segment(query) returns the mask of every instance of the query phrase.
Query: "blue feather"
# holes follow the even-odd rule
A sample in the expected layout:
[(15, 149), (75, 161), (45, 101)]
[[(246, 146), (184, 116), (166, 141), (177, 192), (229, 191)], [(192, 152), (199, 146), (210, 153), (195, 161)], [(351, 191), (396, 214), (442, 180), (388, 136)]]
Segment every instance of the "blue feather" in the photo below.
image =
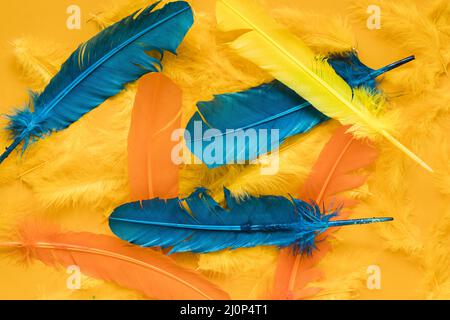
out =
[(172, 247), (171, 253), (182, 252), (208, 253), (228, 248), (233, 249), (260, 246), (270, 246), (287, 247), (294, 244), (296, 251), (309, 253), (315, 248), (314, 243), (317, 236), (332, 227), (389, 221), (393, 218), (378, 218), (331, 221), (338, 213), (337, 211), (328, 214), (322, 213), (319, 207), (314, 204), (309, 204), (300, 200), (274, 196), (249, 197), (239, 200), (225, 188), (226, 208), (222, 207), (212, 198), (205, 189), (198, 189), (190, 196), (184, 199), (173, 199), (167, 200), (155, 199), (127, 204), (117, 208), (110, 217), (109, 222), (111, 230), (120, 238), (143, 247), (159, 246), (164, 248)]
[[(279, 144), (291, 136), (308, 131), (320, 123), (329, 119), (290, 89), (277, 81), (242, 92), (216, 96), (213, 102), (199, 102), (198, 111), (190, 120), (185, 131), (185, 140), (190, 150), (210, 168), (214, 168), (224, 164), (241, 163), (255, 159), (260, 155), (272, 150), (276, 150)], [(245, 139), (244, 134), (250, 135), (252, 129), (258, 142)], [(236, 129), (233, 131), (227, 133), (227, 129)], [(240, 137), (240, 141), (232, 136)], [(272, 135), (275, 131), (279, 135)]]
[(372, 92), (379, 92), (376, 78), (385, 73), (411, 61), (415, 59), (415, 57), (411, 56), (388, 65), (380, 69), (376, 70), (368, 67), (362, 63), (355, 52), (347, 52), (347, 53), (331, 55), (327, 58), (328, 63), (331, 65), (338, 75), (344, 79), (352, 88), (357, 88), (362, 87)]
[[(291, 89), (276, 80), (245, 91), (234, 93), (218, 95), (211, 101), (197, 103), (198, 110), (190, 120), (185, 130), (185, 139), (188, 149), (210, 168), (215, 168), (222, 165), (236, 163), (243, 164), (256, 159), (261, 155), (278, 149), (279, 145), (292, 136), (310, 131), (314, 127), (329, 119)], [(377, 91), (376, 77), (414, 58), (410, 57), (378, 70), (374, 70), (364, 65), (358, 58), (355, 51), (343, 54), (330, 56), (327, 60), (340, 76), (353, 88), (363, 87), (373, 92)], [(257, 137), (252, 140), (248, 137)]]
[[(14, 142), (0, 158), (0, 163), (23, 141), (25, 150), (29, 143), (57, 131), (64, 129), (109, 98), (121, 92), (127, 84), (137, 80), (142, 76), (150, 72), (158, 72), (162, 69), (161, 61), (164, 50), (175, 54), (176, 50), (193, 23), (193, 16), (191, 8), (187, 2), (179, 1), (168, 4), (161, 9), (154, 10), (158, 2), (143, 10), (135, 13), (106, 29), (90, 40), (79, 47), (62, 66), (59, 72), (40, 95), (33, 93), (30, 100), (30, 105), (22, 110), (17, 110), (14, 114), (9, 116), (10, 123), (8, 127)], [(146, 52), (155, 52), (157, 57), (149, 55)]]

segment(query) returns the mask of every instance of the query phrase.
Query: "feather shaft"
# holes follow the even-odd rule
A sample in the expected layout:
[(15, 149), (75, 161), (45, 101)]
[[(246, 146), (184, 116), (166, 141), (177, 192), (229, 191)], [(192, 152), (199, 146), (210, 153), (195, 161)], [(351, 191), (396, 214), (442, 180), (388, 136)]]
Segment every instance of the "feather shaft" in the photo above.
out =
[[(291, 230), (296, 230), (298, 225), (297, 223), (286, 224), (246, 225), (197, 225), (191, 224), (169, 223), (150, 221), (145, 221), (134, 219), (125, 219), (112, 217), (110, 220), (131, 223), (142, 224), (150, 226), (165, 227), (177, 229), (203, 230), (212, 231), (224, 231), (237, 232), (248, 231), (246, 232), (255, 231), (275, 231), (282, 230), (286, 231)], [(331, 221), (327, 222), (329, 227), (336, 227), (353, 225), (385, 222), (392, 221), (392, 218), (367, 218), (365, 219), (357, 219), (337, 221)]]
[(409, 57), (402, 59), (377, 70), (374, 70), (365, 78), (360, 79), (361, 83), (376, 78), (392, 70), (412, 61), (415, 60), (415, 56), (409, 56)]

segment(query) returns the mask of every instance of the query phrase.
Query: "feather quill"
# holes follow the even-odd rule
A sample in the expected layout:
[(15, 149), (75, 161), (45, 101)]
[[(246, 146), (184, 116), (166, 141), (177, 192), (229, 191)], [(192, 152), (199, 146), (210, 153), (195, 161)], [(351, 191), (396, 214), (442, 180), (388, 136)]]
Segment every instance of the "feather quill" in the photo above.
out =
[(217, 4), (217, 15), (219, 26), (223, 31), (234, 32), (240, 31), (237, 39), (233, 41), (231, 45), (238, 53), (266, 70), (311, 103), (316, 108), (329, 117), (338, 119), (341, 123), (354, 125), (354, 129), (364, 129), (369, 132), (374, 132), (384, 137), (412, 159), (429, 171), (434, 171), (427, 164), (389, 133), (386, 125), (370, 113), (345, 81), (340, 78), (324, 58), (317, 57), (301, 40), (279, 26), (259, 7), (251, 1), (244, 2), (237, 0), (219, 0)]
[[(225, 164), (244, 163), (254, 160), (264, 153), (273, 151), (289, 137), (309, 131), (329, 118), (316, 109), (307, 101), (279, 81), (274, 81), (248, 90), (236, 93), (217, 95), (213, 101), (197, 103), (198, 110), (190, 120), (186, 128), (185, 140), (189, 149), (210, 168), (215, 168)], [(377, 70), (369, 68), (360, 61), (356, 52), (350, 52), (330, 55), (327, 61), (337, 73), (341, 77), (349, 84), (352, 89), (363, 88), (381, 96), (376, 78), (389, 71), (414, 59), (413, 56), (404, 59)], [(248, 133), (251, 129), (258, 133), (268, 132), (267, 142), (259, 139), (257, 143), (238, 143), (228, 144), (236, 135)], [(208, 153), (213, 150), (218, 153), (213, 156)], [(277, 130), (276, 136), (272, 136), (272, 130)]]
[(21, 250), (24, 259), (37, 259), (50, 266), (64, 266), (75, 265), (79, 266), (83, 273), (91, 277), (114, 282), (122, 286), (139, 291), (149, 298), (166, 299), (184, 299), (219, 300), (228, 299), (228, 295), (201, 275), (179, 266), (171, 259), (156, 251), (131, 246), (127, 243), (113, 237), (85, 232), (76, 233), (70, 232), (62, 232), (51, 226), (45, 226), (32, 223), (23, 223), (18, 231), (20, 237), (19, 241), (0, 242), (0, 249), (6, 249)]
[(167, 77), (159, 73), (145, 76), (139, 82), (132, 117), (128, 140), (128, 170), (131, 189), (132, 201), (145, 200), (155, 198), (169, 199), (178, 196), (178, 189), (179, 167), (171, 160), (171, 152), (176, 143), (171, 140), (171, 135), (174, 130), (180, 128), (182, 99), (181, 90)]
[[(29, 143), (50, 134), (55, 131), (63, 130), (106, 100), (122, 91), (125, 85), (138, 79), (147, 73), (161, 70), (161, 60), (164, 51), (175, 53), (180, 43), (191, 26), (193, 22), (192, 10), (188, 3), (181, 1), (168, 4), (161, 9), (153, 11), (158, 2), (126, 18), (106, 29), (90, 40), (79, 47), (62, 66), (60, 71), (51, 81), (41, 94), (32, 93), (30, 105), (26, 109), (18, 110), (12, 115), (8, 116), (10, 121), (8, 128), (14, 141), (0, 157), (0, 164), (22, 141), (24, 151)], [(153, 57), (145, 52), (156, 52), (159, 57)]]
[(197, 189), (192, 195), (184, 199), (176, 199), (165, 200), (155, 199), (127, 204), (116, 209), (109, 218), (110, 229), (120, 238), (141, 246), (148, 247), (160, 246), (163, 248), (172, 247), (171, 253), (184, 252), (207, 253), (229, 248), (233, 249), (260, 246), (272, 246), (286, 247), (294, 244), (296, 251), (310, 252), (314, 249), (315, 239), (329, 228), (339, 226), (391, 221), (391, 218), (377, 218), (340, 221), (329, 221), (338, 214), (338, 209), (329, 214), (323, 213), (316, 204), (309, 204), (300, 200), (292, 199), (276, 196), (248, 197), (240, 201), (236, 198), (225, 188), (226, 208), (221, 207), (208, 193), (205, 189)]
[[(357, 204), (355, 200), (347, 199), (337, 194), (359, 187), (364, 184), (366, 177), (364, 176), (351, 174), (352, 172), (366, 167), (374, 162), (377, 157), (377, 150), (361, 140), (356, 140), (351, 134), (347, 133), (348, 127), (340, 127), (333, 135), (322, 151), (303, 186), (299, 196), (305, 199), (314, 199), (320, 206), (330, 210), (338, 204), (345, 210)], [(295, 256), (290, 248), (282, 250), (279, 255), (274, 285), (271, 295), (272, 299), (299, 299), (318, 291), (317, 288), (304, 289), (308, 283), (318, 279), (322, 275), (314, 266), (330, 249), (326, 243), (320, 242), (320, 249), (310, 256)]]

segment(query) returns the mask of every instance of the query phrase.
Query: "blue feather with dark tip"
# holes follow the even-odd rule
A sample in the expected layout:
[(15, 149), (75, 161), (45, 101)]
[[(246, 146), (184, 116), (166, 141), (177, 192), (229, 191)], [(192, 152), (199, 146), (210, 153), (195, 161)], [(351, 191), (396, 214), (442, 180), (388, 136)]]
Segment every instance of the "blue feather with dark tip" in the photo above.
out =
[(198, 189), (190, 196), (184, 199), (174, 199), (166, 200), (156, 199), (126, 204), (115, 209), (109, 219), (110, 228), (119, 238), (143, 247), (171, 247), (171, 253), (184, 252), (207, 253), (227, 249), (245, 248), (259, 246), (270, 246), (287, 247), (293, 245), (298, 252), (310, 253), (315, 247), (315, 241), (316, 237), (331, 227), (391, 221), (393, 218), (377, 218), (330, 221), (339, 212), (323, 213), (317, 205), (304, 202), (300, 200), (278, 196), (247, 197), (239, 200), (225, 188), (226, 207), (222, 207), (212, 198), (205, 189)]
[[(0, 163), (22, 142), (24, 151), (30, 143), (52, 133), (66, 128), (106, 100), (122, 91), (127, 84), (137, 80), (142, 76), (151, 72), (158, 72), (162, 69), (161, 60), (165, 50), (175, 54), (178, 47), (193, 23), (193, 14), (190, 5), (182, 0), (165, 5), (162, 9), (155, 10), (158, 2), (141, 11), (136, 12), (104, 30), (87, 42), (81, 45), (68, 59), (62, 66), (60, 71), (51, 81), (41, 94), (32, 93), (29, 106), (8, 116), (10, 123), (8, 127), (13, 143), (0, 157)], [(152, 55), (146, 54), (152, 52), (156, 53)]]
[[(245, 91), (220, 95), (216, 95), (212, 101), (197, 103), (198, 110), (189, 121), (185, 133), (185, 139), (188, 149), (210, 168), (214, 168), (227, 164), (245, 164), (268, 152), (277, 150), (279, 146), (289, 137), (309, 131), (329, 118), (314, 108), (311, 104), (285, 85), (278, 81), (274, 81)], [(327, 60), (339, 75), (353, 88), (358, 88), (362, 87), (374, 93), (378, 93), (376, 77), (415, 58), (413, 57), (404, 59), (378, 70), (371, 69), (362, 63), (355, 52), (329, 56)]]

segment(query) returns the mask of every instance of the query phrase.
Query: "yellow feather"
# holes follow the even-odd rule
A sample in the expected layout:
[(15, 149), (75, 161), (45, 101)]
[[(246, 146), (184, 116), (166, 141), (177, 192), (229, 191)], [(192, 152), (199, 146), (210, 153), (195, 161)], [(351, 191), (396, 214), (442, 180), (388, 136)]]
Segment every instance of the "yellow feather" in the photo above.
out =
[[(135, 291), (120, 287), (115, 284), (101, 281), (82, 275), (81, 278), (81, 285), (80, 289), (72, 290), (69, 289), (65, 286), (60, 286), (63, 288), (49, 288), (44, 285), (40, 287), (35, 299), (42, 300), (142, 300), (146, 298)], [(50, 266), (55, 274), (56, 281), (63, 284), (67, 283), (67, 274), (66, 270), (56, 270)]]
[(113, 5), (109, 2), (107, 6), (103, 5), (103, 8), (100, 13), (90, 14), (90, 20), (96, 23), (99, 28), (103, 29), (109, 26), (127, 16), (143, 8), (147, 7), (158, 0), (140, 0), (128, 1), (118, 0), (120, 1), (114, 1)]
[(237, 272), (248, 272), (255, 271), (258, 267), (262, 267), (270, 263), (275, 261), (278, 253), (278, 250), (274, 247), (257, 247), (253, 248), (243, 248), (235, 250), (225, 250), (227, 251), (199, 255), (198, 268), (203, 271), (227, 275), (230, 275)]
[[(312, 283), (306, 287), (311, 288), (320, 287), (321, 291), (316, 294), (312, 299), (317, 300), (345, 300), (356, 299), (359, 297), (359, 293), (364, 287), (366, 285), (365, 280), (367, 276), (364, 263), (360, 257), (361, 252), (357, 252), (349, 253), (341, 252), (337, 254), (332, 253), (327, 256), (327, 260), (333, 263), (334, 267), (333, 276), (325, 282)], [(346, 261), (352, 261), (352, 270), (347, 270), (346, 266)]]
[(58, 46), (50, 41), (40, 41), (36, 39), (28, 37), (23, 37), (13, 40), (12, 44), (19, 68), (22, 72), (22, 76), (29, 84), (33, 90), (42, 90), (56, 73), (63, 61), (63, 56), (59, 53)]
[(225, 290), (231, 293), (231, 298), (239, 300), (245, 299), (248, 300), (263, 299), (267, 298), (266, 294), (273, 283), (277, 254), (277, 249), (272, 247), (259, 247), (261, 248), (241, 249), (235, 252), (231, 251), (224, 251), (212, 254), (202, 255), (199, 261), (199, 268), (208, 270), (209, 278), (220, 285)]
[(272, 0), (261, 0), (266, 10), (273, 16), (276, 21), (284, 26), (291, 32), (303, 40), (315, 53), (326, 55), (330, 53), (348, 52), (355, 49), (357, 46), (356, 38), (347, 18), (337, 15), (330, 16), (316, 11), (306, 10), (291, 2), (288, 6), (283, 6)]
[(344, 124), (355, 124), (360, 127), (372, 130), (380, 134), (411, 158), (427, 170), (433, 172), (430, 166), (407, 148), (389, 133), (384, 123), (372, 116), (362, 103), (354, 96), (351, 88), (334, 70), (323, 58), (318, 57), (299, 39), (278, 25), (260, 8), (250, 1), (244, 2), (237, 0), (220, 0), (217, 4), (217, 16), (219, 27), (224, 31), (240, 31), (245, 33), (233, 41), (231, 45), (238, 53), (263, 68), (298, 93), (326, 115), (337, 119)]

